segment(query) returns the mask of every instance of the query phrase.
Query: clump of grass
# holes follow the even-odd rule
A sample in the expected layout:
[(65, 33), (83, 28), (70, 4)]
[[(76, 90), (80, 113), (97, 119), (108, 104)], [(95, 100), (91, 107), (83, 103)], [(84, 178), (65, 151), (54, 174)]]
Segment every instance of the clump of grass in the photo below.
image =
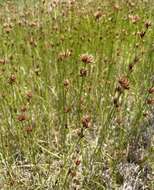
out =
[(154, 168), (153, 159), (153, 139), (154, 123), (153, 119), (154, 91), (154, 81), (153, 12), (152, 2), (140, 1), (119, 1), (119, 3), (112, 1), (77, 1), (73, 0), (63, 1), (54, 1), (45, 0), (41, 1), (6, 1), (1, 3), (0, 8), (0, 87), (0, 123), (1, 127), (0, 138), (0, 187), (2, 189), (81, 189), (153, 189), (152, 172)]

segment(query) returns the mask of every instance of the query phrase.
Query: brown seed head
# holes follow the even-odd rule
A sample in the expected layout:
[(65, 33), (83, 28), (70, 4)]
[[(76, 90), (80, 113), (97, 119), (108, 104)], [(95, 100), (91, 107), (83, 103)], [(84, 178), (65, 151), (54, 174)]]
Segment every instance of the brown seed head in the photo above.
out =
[(70, 174), (72, 178), (76, 176), (77, 175), (76, 171), (71, 171)]
[(21, 112), (26, 112), (27, 111), (27, 107), (26, 106), (22, 106), (24, 107), (21, 107)]
[(68, 87), (70, 83), (68, 79), (65, 79), (64, 82), (64, 86), (67, 87)]
[(71, 107), (65, 107), (64, 109), (64, 113), (69, 113), (71, 111)]
[(82, 54), (80, 57), (80, 59), (83, 63), (88, 64), (90, 64), (94, 62), (94, 57), (92, 55), (86, 54)]
[(4, 65), (6, 62), (6, 60), (4, 59), (0, 59), (0, 64)]
[(123, 77), (118, 80), (120, 81), (118, 81), (121, 87), (126, 90), (129, 90), (130, 86), (129, 88), (129, 82), (127, 78), (125, 77)]
[(12, 84), (16, 82), (16, 77), (13, 73), (9, 78), (9, 83)]
[(134, 25), (135, 24), (140, 20), (140, 17), (137, 15), (129, 15), (128, 17)]
[(32, 132), (33, 128), (33, 127), (34, 126), (30, 125), (26, 127), (25, 130), (28, 134)]
[(132, 63), (130, 63), (128, 67), (129, 71), (133, 71), (134, 64)]
[(95, 19), (97, 20), (101, 18), (103, 14), (102, 11), (96, 11), (94, 14)]
[(10, 33), (12, 31), (13, 25), (12, 23), (4, 23), (3, 26), (3, 28), (6, 33)]
[(90, 121), (91, 121), (91, 117), (87, 115), (86, 115), (84, 116), (83, 116), (82, 120), (82, 124), (84, 128), (89, 128), (91, 124)]
[(39, 25), (38, 21), (35, 21), (28, 23), (30, 27), (38, 27)]
[(20, 114), (17, 118), (18, 121), (23, 121), (27, 120), (27, 116), (24, 114)]
[(147, 102), (148, 105), (154, 105), (154, 99), (148, 99)]
[(154, 87), (152, 87), (147, 91), (151, 94), (154, 94)]
[(114, 10), (118, 11), (121, 10), (121, 6), (120, 8), (119, 4), (116, 4), (113, 6)]
[(70, 52), (67, 48), (67, 50), (59, 53), (58, 56), (58, 60), (61, 61), (62, 61), (70, 57), (71, 55), (71, 50)]
[(145, 35), (147, 33), (144, 31), (140, 31), (142, 32), (137, 32), (137, 33), (142, 39)]
[(87, 69), (83, 68), (81, 69), (80, 70), (80, 76), (82, 77), (86, 77), (88, 72)]
[(33, 93), (30, 91), (26, 93), (27, 100), (29, 100), (33, 97)]
[(78, 158), (75, 162), (76, 165), (79, 166), (81, 162)]
[(32, 37), (29, 39), (29, 43), (32, 47), (36, 47), (37, 45), (37, 44), (36, 40)]
[(147, 29), (152, 25), (151, 22), (152, 21), (146, 21), (145, 24), (146, 29)]

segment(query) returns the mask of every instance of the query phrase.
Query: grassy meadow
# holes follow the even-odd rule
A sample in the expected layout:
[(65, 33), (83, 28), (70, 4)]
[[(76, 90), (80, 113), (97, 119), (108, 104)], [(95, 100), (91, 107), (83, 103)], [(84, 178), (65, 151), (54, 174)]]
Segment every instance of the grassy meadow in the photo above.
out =
[(0, 190), (154, 190), (154, 75), (154, 2), (149, 0), (64, 0), (41, 0), (0, 1)]

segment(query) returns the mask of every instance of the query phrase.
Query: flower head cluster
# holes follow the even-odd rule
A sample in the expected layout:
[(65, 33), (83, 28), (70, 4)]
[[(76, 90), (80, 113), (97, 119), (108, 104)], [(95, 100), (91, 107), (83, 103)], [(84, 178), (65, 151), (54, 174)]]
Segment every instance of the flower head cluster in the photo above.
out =
[(80, 59), (83, 63), (88, 64), (94, 63), (94, 59), (93, 55), (86, 54), (82, 54), (80, 57)]

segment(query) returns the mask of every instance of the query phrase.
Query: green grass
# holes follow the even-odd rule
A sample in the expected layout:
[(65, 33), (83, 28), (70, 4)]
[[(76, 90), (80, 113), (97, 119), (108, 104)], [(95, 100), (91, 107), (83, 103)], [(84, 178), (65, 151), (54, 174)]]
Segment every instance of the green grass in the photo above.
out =
[[(154, 16), (153, 12), (154, 8), (153, 1), (117, 1), (78, 1), (54, 3), (50, 0), (43, 1), (6, 1), (1, 3), (0, 10), (0, 124), (1, 128), (0, 135), (0, 189), (9, 190), (21, 189), (36, 190), (69, 190), (77, 189), (84, 190), (105, 190), (122, 188), (127, 180), (125, 176), (130, 173), (128, 177), (137, 181), (133, 184), (134, 190), (138, 190), (140, 185), (143, 189), (152, 190), (154, 186), (152, 178), (152, 172), (154, 168), (153, 155), (153, 129), (151, 122), (153, 117), (154, 93), (154, 27), (153, 22)], [(128, 172), (123, 168), (127, 165), (139, 168), (136, 173), (131, 173), (132, 169)], [(124, 174), (118, 169), (122, 164)]]

